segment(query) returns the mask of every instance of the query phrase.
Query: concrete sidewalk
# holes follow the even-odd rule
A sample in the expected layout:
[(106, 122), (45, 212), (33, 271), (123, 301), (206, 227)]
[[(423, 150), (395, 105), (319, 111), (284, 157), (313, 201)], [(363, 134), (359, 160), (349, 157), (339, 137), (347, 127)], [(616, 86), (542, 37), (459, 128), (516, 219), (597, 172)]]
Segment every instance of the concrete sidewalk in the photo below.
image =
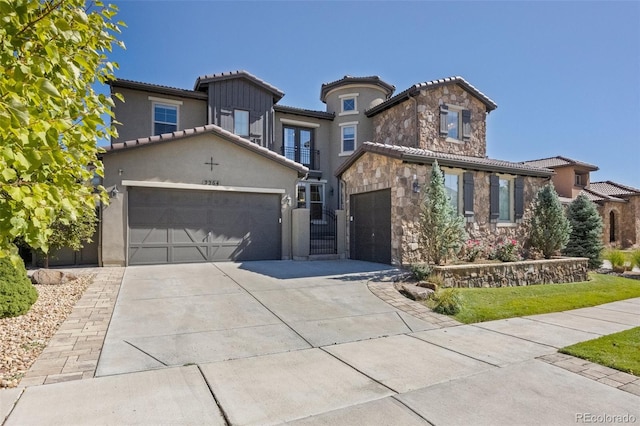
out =
[[(342, 261), (336, 262), (261, 262), (137, 267), (127, 268), (96, 370), (97, 377), (0, 392), (0, 419), (12, 410), (5, 424), (277, 424), (287, 422), (298, 424), (573, 424), (600, 416), (603, 424), (624, 417), (640, 422), (640, 378), (556, 353), (558, 347), (640, 325), (640, 298), (568, 312), (458, 326), (389, 291), (390, 284), (372, 284), (396, 273), (392, 268), (364, 262)], [(70, 377), (39, 375), (45, 383)]]

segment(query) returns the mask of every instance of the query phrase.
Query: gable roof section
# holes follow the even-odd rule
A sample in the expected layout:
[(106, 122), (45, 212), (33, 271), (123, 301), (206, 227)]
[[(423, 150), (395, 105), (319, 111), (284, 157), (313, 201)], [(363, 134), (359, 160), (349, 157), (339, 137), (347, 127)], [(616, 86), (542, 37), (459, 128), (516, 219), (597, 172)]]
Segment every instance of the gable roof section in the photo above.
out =
[(335, 118), (335, 114), (322, 111), (318, 111), (305, 109), (277, 104), (273, 106), (274, 111), (289, 114), (321, 119), (332, 120)]
[(201, 76), (197, 78), (194, 87), (194, 91), (204, 91), (203, 85), (210, 82), (220, 81), (234, 79), (245, 79), (266, 90), (267, 91), (272, 93), (275, 102), (279, 101), (284, 95), (284, 93), (276, 87), (248, 72), (244, 70), (235, 70), (237, 71), (226, 72)]
[[(626, 202), (626, 200), (619, 198), (600, 193), (589, 188), (583, 188), (580, 193), (586, 196), (590, 201), (595, 202), (611, 201), (614, 202)], [(568, 201), (573, 201), (573, 198)]]
[(322, 83), (321, 90), (320, 99), (322, 102), (326, 102), (326, 95), (332, 90), (343, 85), (358, 84), (368, 84), (377, 86), (384, 90), (387, 99), (389, 98), (395, 90), (396, 87), (384, 81), (378, 76), (353, 77), (353, 76), (346, 75), (342, 78), (328, 83)]
[(519, 163), (480, 157), (475, 157), (437, 152), (433, 151), (396, 145), (392, 145), (369, 142), (365, 142), (337, 169), (336, 176), (340, 176), (361, 156), (367, 152), (375, 153), (398, 159), (412, 163), (421, 163), (432, 164), (436, 159), (440, 165), (445, 166), (499, 173), (505, 173), (541, 177), (551, 177), (554, 173), (551, 169), (530, 166)]
[(208, 99), (207, 94), (200, 92), (188, 90), (166, 86), (147, 83), (123, 79), (117, 79), (107, 82), (113, 88), (118, 87), (150, 92), (160, 94), (204, 100)]
[(137, 139), (113, 144), (107, 147), (104, 147), (105, 151), (102, 155), (108, 155), (112, 153), (156, 144), (165, 143), (205, 134), (214, 134), (230, 142), (298, 172), (299, 176), (303, 177), (309, 172), (308, 168), (268, 149), (251, 142), (221, 128), (212, 124), (204, 126), (182, 130), (171, 133)]
[(365, 113), (369, 118), (402, 102), (410, 97), (417, 95), (422, 90), (427, 90), (446, 85), (456, 84), (460, 86), (485, 104), (488, 112), (497, 108), (497, 104), (491, 99), (468, 82), (462, 76), (454, 76), (415, 84), (409, 88), (399, 93), (386, 101), (367, 110)]
[(591, 171), (596, 171), (600, 169), (597, 166), (587, 163), (565, 157), (561, 156), (551, 157), (542, 159), (527, 161), (523, 162), (523, 164), (539, 167), (552, 168), (556, 168), (570, 166), (578, 167), (584, 169)]

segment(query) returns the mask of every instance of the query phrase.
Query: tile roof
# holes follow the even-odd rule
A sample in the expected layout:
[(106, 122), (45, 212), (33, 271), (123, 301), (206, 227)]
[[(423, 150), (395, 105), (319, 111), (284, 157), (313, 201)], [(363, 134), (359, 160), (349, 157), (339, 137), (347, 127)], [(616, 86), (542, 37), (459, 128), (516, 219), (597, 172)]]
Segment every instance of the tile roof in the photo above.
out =
[(539, 167), (552, 168), (568, 166), (575, 166), (588, 169), (591, 171), (596, 171), (600, 169), (597, 166), (587, 163), (565, 157), (561, 156), (552, 157), (535, 160), (526, 161), (522, 163), (526, 164)]
[(370, 84), (375, 85), (383, 89), (386, 93), (387, 98), (391, 96), (396, 87), (384, 81), (378, 76), (371, 76), (357, 77), (346, 75), (342, 78), (328, 83), (322, 83), (321, 90), (320, 99), (322, 102), (326, 102), (326, 96), (331, 90), (339, 86), (359, 83), (362, 84)]
[(274, 107), (274, 111), (290, 114), (316, 118), (331, 120), (335, 119), (335, 114), (322, 111), (311, 110), (300, 108), (276, 104)]
[(198, 77), (194, 85), (194, 90), (198, 91), (202, 89), (202, 84), (214, 81), (219, 81), (231, 79), (244, 78), (271, 92), (274, 96), (275, 102), (281, 99), (284, 95), (284, 93), (276, 87), (267, 82), (244, 70), (237, 70), (234, 71), (211, 74)]
[(172, 87), (124, 79), (117, 79), (107, 82), (112, 87), (119, 87), (140, 90), (169, 95), (206, 100), (208, 96), (204, 93)]
[(380, 154), (410, 162), (418, 162), (431, 163), (436, 159), (440, 165), (493, 172), (502, 172), (521, 175), (525, 175), (543, 177), (550, 177), (555, 173), (549, 169), (531, 166), (516, 162), (512, 162), (482, 157), (476, 157), (445, 153), (410, 147), (397, 145), (392, 145), (369, 142), (364, 142), (352, 156), (341, 165), (336, 172), (336, 176), (340, 175), (345, 171), (362, 155), (366, 152), (371, 152)]
[(593, 182), (589, 184), (588, 189), (599, 194), (607, 196), (618, 197), (640, 195), (640, 189), (638, 189), (610, 181), (604, 181), (602, 182)]
[(237, 145), (277, 162), (298, 172), (300, 176), (304, 176), (310, 169), (281, 155), (264, 147), (251, 142), (217, 126), (212, 124), (179, 131), (117, 143), (104, 147), (105, 151), (102, 155), (108, 155), (115, 152), (147, 146), (165, 142), (169, 142), (199, 135), (211, 133), (215, 134)]
[(590, 201), (595, 202), (607, 201), (622, 202), (626, 201), (623, 199), (599, 193), (588, 188), (584, 188), (580, 193), (585, 195)]
[(440, 79), (415, 84), (384, 102), (371, 108), (365, 112), (368, 117), (375, 115), (417, 94), (422, 90), (426, 90), (445, 85), (458, 84), (485, 104), (489, 112), (497, 108), (497, 104), (491, 99), (468, 82), (462, 76), (453, 76)]

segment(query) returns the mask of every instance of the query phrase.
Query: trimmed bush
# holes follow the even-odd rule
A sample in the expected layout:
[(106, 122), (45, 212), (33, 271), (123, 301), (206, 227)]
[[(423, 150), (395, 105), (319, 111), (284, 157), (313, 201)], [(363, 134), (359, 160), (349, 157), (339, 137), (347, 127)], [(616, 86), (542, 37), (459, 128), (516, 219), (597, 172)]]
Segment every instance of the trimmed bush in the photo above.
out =
[(443, 288), (435, 292), (431, 297), (429, 303), (430, 306), (435, 312), (446, 315), (454, 315), (461, 311), (462, 305), (462, 298), (459, 290), (455, 288)]
[(13, 317), (25, 314), (37, 299), (38, 294), (28, 277), (22, 260), (15, 266), (8, 257), (0, 258), (0, 318)]
[(428, 278), (432, 271), (431, 267), (427, 264), (411, 264), (410, 267), (411, 272), (414, 278), (419, 281), (423, 281)]

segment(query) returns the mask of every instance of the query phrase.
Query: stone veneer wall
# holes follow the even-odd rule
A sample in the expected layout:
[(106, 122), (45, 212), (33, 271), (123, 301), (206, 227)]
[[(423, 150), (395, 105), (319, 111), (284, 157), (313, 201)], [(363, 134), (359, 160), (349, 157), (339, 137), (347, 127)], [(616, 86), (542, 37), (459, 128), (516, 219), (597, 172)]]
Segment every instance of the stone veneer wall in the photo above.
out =
[[(640, 247), (640, 196), (628, 197), (628, 202), (624, 203), (618, 202), (604, 202), (602, 206), (598, 206), (598, 210), (603, 220), (603, 243), (607, 246), (617, 246), (623, 248)], [(610, 214), (611, 210), (615, 213), (617, 220), (616, 219), (615, 243), (610, 242)]]
[[(393, 265), (408, 264), (425, 261), (419, 249), (419, 220), (421, 211), (422, 193), (414, 193), (412, 189), (414, 178), (423, 189), (428, 183), (431, 166), (408, 163), (404, 163), (400, 160), (377, 154), (365, 153), (341, 176), (346, 184), (344, 198), (348, 218), (350, 209), (350, 195), (390, 188), (391, 192), (391, 255)], [(524, 224), (498, 224), (489, 222), (489, 172), (475, 172), (474, 185), (474, 220), (466, 225), (469, 237), (491, 243), (501, 236), (514, 238), (522, 244), (527, 231)], [(525, 211), (525, 219), (530, 211), (530, 205), (538, 189), (546, 183), (545, 179), (525, 177), (525, 206), (529, 206)]]
[[(486, 105), (456, 84), (437, 87), (429, 90), (423, 90), (413, 99), (406, 100), (398, 105), (373, 116), (374, 141), (391, 145), (400, 145), (431, 150), (446, 153), (482, 157), (486, 157)], [(439, 112), (440, 104), (457, 105), (471, 111), (471, 137), (468, 141), (460, 142), (448, 140), (439, 134)], [(416, 127), (416, 116), (418, 124)]]
[(470, 288), (475, 287), (499, 287), (524, 286), (538, 284), (582, 282), (588, 280), (588, 258), (559, 258), (558, 259), (525, 261), (502, 263), (441, 266), (434, 266), (432, 270), (442, 276), (446, 287)]

